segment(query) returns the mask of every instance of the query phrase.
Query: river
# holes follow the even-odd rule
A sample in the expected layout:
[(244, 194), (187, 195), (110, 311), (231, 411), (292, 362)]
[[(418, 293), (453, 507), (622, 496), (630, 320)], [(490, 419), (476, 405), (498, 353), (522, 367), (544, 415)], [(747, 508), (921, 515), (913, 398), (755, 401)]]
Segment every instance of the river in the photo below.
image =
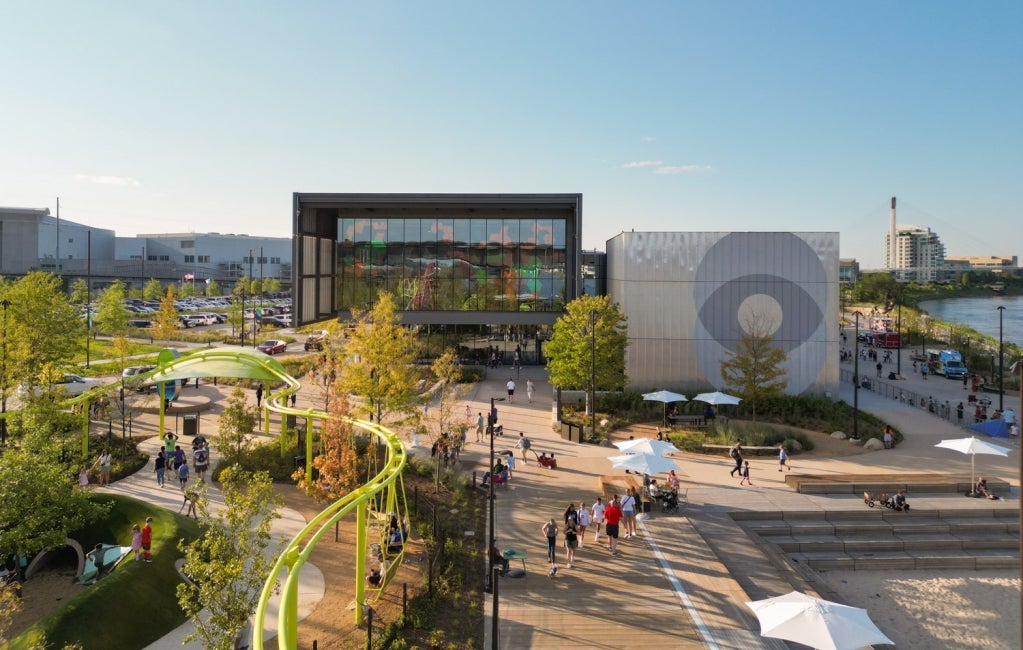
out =
[(1023, 296), (993, 296), (978, 298), (956, 298), (924, 301), (919, 303), (919, 307), (933, 317), (967, 326), (981, 333), (993, 337), (997, 342), (999, 335), (999, 314), (997, 306), (1005, 306), (1002, 316), (1003, 340), (1023, 347)]

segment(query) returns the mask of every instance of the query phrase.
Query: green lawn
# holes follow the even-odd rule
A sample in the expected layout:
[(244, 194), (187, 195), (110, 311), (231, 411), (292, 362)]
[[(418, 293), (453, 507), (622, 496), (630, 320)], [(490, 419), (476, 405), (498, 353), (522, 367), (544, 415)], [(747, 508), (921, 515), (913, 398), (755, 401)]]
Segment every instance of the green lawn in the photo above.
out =
[(153, 563), (134, 562), (130, 554), (113, 572), (56, 609), (12, 641), (7, 647), (13, 650), (27, 649), (43, 638), (50, 647), (61, 648), (67, 643), (79, 643), (85, 648), (142, 648), (157, 640), (186, 620), (177, 602), (176, 587), (182, 580), (174, 565), (181, 555), (177, 549), (178, 539), (195, 539), (199, 534), (198, 522), (138, 500), (114, 495), (96, 495), (97, 499), (114, 504), (105, 519), (71, 535), (87, 550), (99, 542), (130, 544), (133, 523), (143, 524), (146, 517), (153, 516)]

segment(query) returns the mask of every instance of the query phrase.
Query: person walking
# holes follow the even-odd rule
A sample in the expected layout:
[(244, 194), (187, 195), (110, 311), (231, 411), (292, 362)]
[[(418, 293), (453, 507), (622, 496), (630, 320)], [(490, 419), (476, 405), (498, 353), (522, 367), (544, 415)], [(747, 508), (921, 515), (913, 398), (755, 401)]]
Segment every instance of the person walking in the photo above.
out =
[(563, 516), (565, 525), (572, 524), (578, 524), (578, 517), (577, 512), (573, 503), (570, 503), (567, 507)]
[(527, 400), (531, 404), (534, 393), (535, 388), (532, 378), (527, 378), (526, 386)]
[(581, 502), (576, 511), (579, 548), (583, 548), (586, 530), (590, 524), (591, 518), (589, 510), (586, 507), (584, 502)]
[(264, 389), (262, 383), (258, 383), (255, 392), (256, 401), (257, 409), (261, 407), (262, 398)]
[(132, 528), (132, 536), (131, 547), (134, 553), (134, 561), (138, 562), (141, 560), (142, 546), (142, 532), (141, 528), (138, 524), (134, 524)]
[(594, 542), (598, 542), (601, 530), (601, 526), (604, 521), (606, 507), (602, 500), (602, 497), (597, 497), (597, 499), (591, 507), (591, 520), (595, 528)]
[(604, 512), (604, 518), (606, 522), (606, 531), (609, 542), (608, 547), (611, 553), (612, 557), (618, 556), (617, 546), (619, 534), (619, 526), (623, 515), (617, 493), (613, 498), (612, 502), (608, 504)]
[(204, 445), (195, 450), (193, 456), (193, 463), (198, 480), (204, 481), (204, 475), (207, 470), (209, 461), (208, 448)]
[(506, 385), (508, 397), (508, 403), (512, 403), (515, 389), (515, 383), (514, 379), (510, 378), (509, 379)]
[(567, 551), (567, 568), (572, 568), (572, 563), (575, 559), (575, 551), (578, 545), (578, 533), (576, 524), (573, 522), (567, 523), (564, 530), (566, 551)]
[(465, 411), (465, 420), (466, 424), (470, 423), (472, 418), (471, 413), (471, 408), (469, 404), (466, 404)]
[(480, 443), (484, 442), (484, 419), (481, 412), (479, 412), (476, 425), (476, 442)]
[(519, 435), (520, 436), (516, 446), (521, 449), (522, 453), (523, 463), (528, 464), (527, 452), (531, 449), (531, 442), (529, 438), (525, 437), (523, 432), (520, 432)]
[(624, 538), (628, 539), (636, 536), (635, 523), (638, 505), (634, 487), (629, 487), (626, 495), (621, 501), (620, 505), (623, 517), (624, 529)]
[(556, 562), (556, 541), (558, 529), (553, 519), (551, 519), (543, 525), (542, 530), (547, 542), (547, 552), (549, 563), (555, 566)]
[(730, 451), (729, 454), (734, 461), (735, 465), (729, 474), (733, 477), (737, 471), (741, 473), (743, 460), (742, 447), (741, 441), (737, 441)]
[(112, 471), (112, 456), (107, 449), (103, 449), (93, 466), (94, 467), (99, 466), (99, 485), (104, 486), (109, 484), (111, 469)]
[(153, 532), (152, 527), (152, 517), (147, 517), (141, 531), (141, 546), (143, 550), (143, 558), (145, 562), (150, 563), (152, 562), (152, 558), (151, 549)]
[(788, 455), (787, 451), (785, 448), (784, 444), (779, 444), (779, 467), (778, 471), (782, 472), (785, 470), (791, 470), (787, 463)]
[(753, 485), (749, 478), (750, 466), (749, 461), (745, 461), (744, 467), (741, 471), (742, 478), (740, 482), (740, 486), (745, 483), (751, 486)]
[(180, 484), (180, 488), (183, 492), (185, 489), (188, 481), (189, 475), (189, 470), (187, 462), (183, 462), (177, 469), (178, 476)]
[(165, 487), (165, 475), (166, 463), (167, 463), (165, 451), (161, 449), (156, 457), (154, 461), (155, 465), (155, 469), (156, 481), (159, 487)]

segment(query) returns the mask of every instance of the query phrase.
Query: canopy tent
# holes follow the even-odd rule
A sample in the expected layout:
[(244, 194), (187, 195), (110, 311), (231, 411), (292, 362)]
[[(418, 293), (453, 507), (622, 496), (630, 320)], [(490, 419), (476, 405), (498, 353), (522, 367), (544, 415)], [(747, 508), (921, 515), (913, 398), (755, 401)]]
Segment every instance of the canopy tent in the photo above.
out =
[(203, 350), (178, 359), (165, 367), (161, 367), (146, 377), (147, 383), (157, 383), (167, 381), (200, 377), (226, 377), (274, 381), (285, 381), (290, 377), (281, 362), (258, 350), (232, 347)]
[(694, 401), (701, 401), (713, 405), (738, 405), (743, 399), (718, 391), (708, 393), (702, 393), (693, 398)]

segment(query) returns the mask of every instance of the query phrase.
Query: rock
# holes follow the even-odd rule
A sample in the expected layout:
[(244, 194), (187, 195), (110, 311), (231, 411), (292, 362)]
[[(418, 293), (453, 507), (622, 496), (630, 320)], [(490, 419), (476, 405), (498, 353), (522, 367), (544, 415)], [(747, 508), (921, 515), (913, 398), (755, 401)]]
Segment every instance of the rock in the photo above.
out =
[(847, 435), (843, 432), (839, 431), (834, 431), (831, 435), (832, 438), (842, 440), (847, 439)]
[(800, 441), (794, 438), (789, 438), (784, 441), (784, 445), (786, 449), (792, 452), (799, 452), (803, 450), (803, 446)]
[(606, 438), (602, 438), (598, 444), (598, 446), (605, 447), (611, 447), (613, 446), (610, 440)]
[(884, 449), (884, 443), (880, 439), (874, 438), (868, 438), (863, 444), (864, 448), (872, 451)]

